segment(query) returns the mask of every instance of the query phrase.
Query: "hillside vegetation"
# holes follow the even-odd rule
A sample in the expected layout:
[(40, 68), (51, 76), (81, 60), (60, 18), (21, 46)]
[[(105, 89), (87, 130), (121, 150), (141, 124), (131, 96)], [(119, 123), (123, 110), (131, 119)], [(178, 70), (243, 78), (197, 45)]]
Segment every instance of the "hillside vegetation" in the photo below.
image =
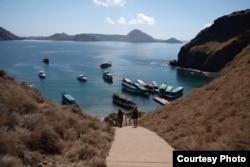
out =
[(106, 163), (105, 160), (113, 140), (114, 132), (110, 126), (93, 117), (82, 112), (78, 107), (66, 106), (60, 106), (52, 102), (48, 99), (42, 96), (40, 92), (35, 88), (31, 87), (25, 83), (19, 83), (13, 78), (7, 75), (5, 71), (0, 70), (0, 141), (0, 167), (11, 167), (34, 166), (40, 167), (47, 166), (65, 166), (98, 167), (105, 167)]
[(250, 44), (235, 56), (234, 60), (229, 63), (221, 72), (221, 76), (212, 81), (208, 84), (200, 88), (194, 90), (185, 97), (147, 114), (141, 121), (141, 125), (154, 131), (166, 140), (173, 147), (178, 150), (250, 150)]

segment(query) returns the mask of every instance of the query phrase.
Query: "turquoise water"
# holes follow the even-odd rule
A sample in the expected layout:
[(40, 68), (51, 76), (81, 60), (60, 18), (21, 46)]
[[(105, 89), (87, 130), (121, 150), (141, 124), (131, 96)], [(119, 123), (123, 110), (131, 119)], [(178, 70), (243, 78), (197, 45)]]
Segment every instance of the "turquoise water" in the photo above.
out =
[[(122, 91), (121, 82), (124, 76), (133, 80), (140, 79), (150, 81), (157, 81), (159, 85), (164, 81), (175, 87), (180, 86), (184, 86), (184, 96), (189, 93), (192, 89), (199, 87), (207, 83), (209, 79), (202, 76), (191, 74), (185, 71), (170, 67), (166, 64), (170, 60), (177, 59), (177, 55), (182, 44), (150, 43), (103, 42), (69, 42), (47, 41), (0, 41), (0, 67), (20, 81), (24, 81), (32, 84), (41, 91), (43, 95), (60, 104), (61, 104), (61, 92), (65, 91), (70, 94), (75, 98), (78, 105), (86, 112), (101, 118), (112, 112), (116, 112), (120, 107), (112, 103), (112, 93), (119, 92), (134, 100), (137, 104), (140, 111), (148, 112), (162, 106), (153, 100), (153, 94), (148, 98), (127, 93)], [(102, 61), (111, 61), (113, 66), (106, 69), (113, 74), (113, 83), (108, 83), (103, 80), (102, 75), (103, 70), (99, 66)], [(87, 82), (79, 82), (76, 78), (80, 73), (84, 73), (87, 77)], [(44, 70), (46, 74), (46, 79), (41, 80), (38, 76), (39, 70)], [(47, 55), (50, 60), (50, 64), (45, 64), (41, 61)]]

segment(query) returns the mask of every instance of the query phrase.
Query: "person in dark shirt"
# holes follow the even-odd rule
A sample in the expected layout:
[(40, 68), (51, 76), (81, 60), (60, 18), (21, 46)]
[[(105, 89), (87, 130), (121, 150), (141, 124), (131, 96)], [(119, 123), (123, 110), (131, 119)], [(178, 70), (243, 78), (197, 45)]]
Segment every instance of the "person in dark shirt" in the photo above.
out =
[(132, 111), (132, 115), (134, 122), (134, 128), (138, 127), (137, 126), (138, 115), (138, 111), (137, 106), (134, 106)]
[(118, 127), (122, 128), (123, 120), (123, 116), (124, 114), (119, 108), (117, 117), (118, 121)]

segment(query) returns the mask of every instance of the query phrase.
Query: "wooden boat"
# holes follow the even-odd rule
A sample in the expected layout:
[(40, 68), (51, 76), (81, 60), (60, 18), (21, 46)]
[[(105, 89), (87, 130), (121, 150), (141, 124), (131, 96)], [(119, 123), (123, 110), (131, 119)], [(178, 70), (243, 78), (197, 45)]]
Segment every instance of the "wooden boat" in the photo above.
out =
[(113, 82), (113, 78), (112, 74), (107, 71), (104, 71), (103, 74), (103, 79), (109, 82)]
[(132, 80), (131, 80), (128, 78), (123, 78), (122, 82), (125, 83), (132, 84), (133, 83)]
[(106, 68), (112, 66), (112, 63), (110, 62), (104, 62), (100, 64), (101, 69), (102, 68)]
[(49, 58), (47, 57), (43, 57), (45, 58), (41, 61), (48, 64), (49, 62)]
[(86, 81), (87, 79), (86, 75), (82, 74), (78, 74), (80, 75), (76, 78), (80, 81)]
[(130, 109), (134, 107), (135, 105), (136, 107), (136, 102), (135, 104), (132, 100), (125, 96), (118, 93), (114, 93), (112, 97), (113, 99), (113, 103), (117, 104), (122, 107)]
[(144, 96), (149, 96), (150, 95), (149, 90), (139, 83), (137, 82), (134, 83), (134, 84), (136, 87), (138, 91), (138, 93)]
[(184, 87), (180, 86), (176, 88), (171, 90), (171, 91), (166, 92), (165, 97), (166, 95), (166, 98), (170, 99), (174, 99), (179, 97), (183, 95), (183, 93)]
[(159, 93), (159, 90), (158, 83), (155, 81), (152, 82), (154, 90), (155, 93)]
[(148, 89), (149, 92), (154, 93), (155, 93), (155, 91), (153, 83), (147, 82), (149, 81), (144, 81), (144, 86), (147, 90)]
[(137, 79), (136, 82), (143, 86), (145, 86), (146, 85), (144, 81), (139, 79)]
[(167, 84), (165, 82), (161, 84), (159, 88), (159, 95), (160, 97), (164, 97), (166, 88), (167, 88)]
[(174, 87), (170, 85), (165, 84), (167, 83), (162, 83), (159, 88), (159, 96), (163, 98), (170, 99), (174, 99), (179, 97), (183, 95), (183, 93), (184, 87), (180, 86), (176, 88), (172, 88)]
[(76, 105), (75, 100), (72, 96), (65, 92), (62, 92), (62, 102), (63, 104), (72, 105)]
[(139, 93), (137, 87), (136, 88), (132, 82), (131, 84), (126, 82), (122, 82), (122, 86), (123, 90), (127, 91), (128, 92), (135, 93), (133, 94), (138, 94)]
[(39, 70), (39, 74), (38, 74), (40, 78), (44, 79), (46, 76), (45, 72), (41, 70), (40, 72)]

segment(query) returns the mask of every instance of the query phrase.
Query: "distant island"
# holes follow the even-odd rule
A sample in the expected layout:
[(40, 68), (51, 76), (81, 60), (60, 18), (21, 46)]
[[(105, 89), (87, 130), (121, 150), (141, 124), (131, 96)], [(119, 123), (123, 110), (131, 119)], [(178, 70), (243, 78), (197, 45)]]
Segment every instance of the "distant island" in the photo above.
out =
[(153, 42), (172, 43), (181, 43), (183, 42), (177, 39), (173, 38), (172, 38), (165, 40), (156, 39), (149, 35), (139, 30), (135, 29), (130, 32), (126, 35), (115, 35), (95, 34), (88, 34), (82, 33), (84, 34), (69, 35), (65, 33), (56, 33), (50, 36), (46, 37), (19, 37), (5, 29), (1, 27), (0, 28), (0, 41), (3, 40), (45, 40), (64, 41), (114, 41), (133, 42)]

